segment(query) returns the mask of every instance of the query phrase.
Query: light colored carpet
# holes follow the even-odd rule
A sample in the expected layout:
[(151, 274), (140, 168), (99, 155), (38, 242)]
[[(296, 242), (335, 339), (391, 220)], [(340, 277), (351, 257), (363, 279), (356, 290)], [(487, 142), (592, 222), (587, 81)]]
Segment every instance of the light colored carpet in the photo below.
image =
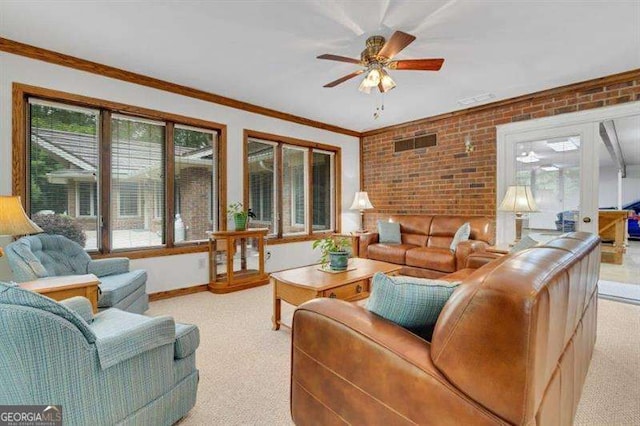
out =
[[(151, 303), (148, 315), (172, 315), (177, 321), (198, 324), (201, 335), (201, 343), (197, 353), (197, 365), (200, 371), (200, 380), (196, 405), (179, 425), (290, 425), (289, 403), (290, 349), (290, 331), (285, 329), (275, 332), (271, 330), (272, 293), (270, 285), (258, 288), (225, 295), (199, 293)], [(601, 299), (599, 303), (597, 343), (576, 420), (577, 425), (640, 425), (640, 307)], [(290, 324), (293, 308), (283, 303), (283, 320)]]

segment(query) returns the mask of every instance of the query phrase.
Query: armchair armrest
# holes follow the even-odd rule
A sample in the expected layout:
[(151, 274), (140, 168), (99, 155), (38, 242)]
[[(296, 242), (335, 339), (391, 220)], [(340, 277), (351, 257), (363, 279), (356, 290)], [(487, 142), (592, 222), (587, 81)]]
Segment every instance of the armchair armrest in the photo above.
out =
[(65, 299), (59, 302), (60, 303), (76, 313), (88, 323), (91, 323), (93, 320), (93, 309), (90, 301), (85, 297), (80, 296), (77, 296)]
[(501, 424), (499, 419), (457, 390), (437, 369), (432, 362), (430, 344), (406, 330), (354, 304), (339, 300), (323, 298), (302, 304), (294, 313), (292, 337), (291, 413), (295, 424), (309, 424), (314, 420), (321, 423), (331, 423), (333, 419), (349, 423), (372, 424), (393, 424), (404, 423), (427, 424)]
[(359, 257), (364, 258), (369, 258), (367, 253), (369, 245), (378, 243), (379, 239), (379, 233), (365, 233), (359, 235)]
[(488, 247), (488, 244), (482, 241), (474, 240), (467, 240), (459, 243), (456, 248), (455, 252), (456, 262), (456, 271), (467, 267), (467, 259), (471, 254), (476, 252), (483, 251)]
[(95, 260), (91, 260), (88, 265), (88, 269), (87, 273), (91, 273), (99, 277), (129, 272), (129, 259), (124, 257), (117, 257), (113, 258), (101, 259)]
[(505, 255), (493, 252), (485, 251), (479, 251), (471, 254), (467, 257), (466, 269), (467, 268), (477, 269), (491, 262), (504, 256)]
[(164, 345), (173, 344), (175, 340), (176, 332), (174, 319), (168, 316), (156, 317), (149, 317), (122, 311), (118, 309), (108, 309), (96, 315), (91, 327), (97, 337), (95, 342), (101, 367), (105, 369), (141, 354)]

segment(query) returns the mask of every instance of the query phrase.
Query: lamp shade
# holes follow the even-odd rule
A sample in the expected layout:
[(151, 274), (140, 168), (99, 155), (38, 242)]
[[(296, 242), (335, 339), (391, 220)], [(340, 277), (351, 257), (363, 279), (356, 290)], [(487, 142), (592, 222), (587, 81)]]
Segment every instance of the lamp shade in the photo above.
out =
[(367, 192), (356, 192), (353, 203), (350, 208), (352, 210), (361, 210), (372, 209), (374, 208), (369, 199)]
[(503, 211), (519, 213), (533, 212), (537, 211), (537, 206), (531, 190), (530, 186), (520, 185), (513, 185), (508, 187), (507, 193), (499, 207), (498, 210)]
[(20, 201), (20, 197), (16, 196), (0, 196), (0, 235), (9, 235), (14, 236), (31, 234), (44, 232), (39, 226), (29, 219), (24, 210)]

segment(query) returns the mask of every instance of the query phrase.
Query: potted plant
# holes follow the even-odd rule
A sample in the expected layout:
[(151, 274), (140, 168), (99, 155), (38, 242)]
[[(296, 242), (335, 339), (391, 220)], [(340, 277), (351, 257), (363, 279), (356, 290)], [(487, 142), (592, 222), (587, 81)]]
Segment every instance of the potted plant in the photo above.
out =
[(247, 230), (249, 218), (255, 218), (256, 216), (251, 209), (244, 210), (243, 203), (237, 202), (229, 205), (227, 209), (228, 214), (233, 217), (236, 232), (237, 231)]
[(347, 269), (348, 259), (350, 254), (348, 250), (350, 243), (346, 238), (335, 237), (328, 236), (314, 241), (312, 248), (314, 249), (320, 249), (321, 253), (320, 261), (324, 269), (328, 263), (330, 269), (336, 271), (343, 271)]

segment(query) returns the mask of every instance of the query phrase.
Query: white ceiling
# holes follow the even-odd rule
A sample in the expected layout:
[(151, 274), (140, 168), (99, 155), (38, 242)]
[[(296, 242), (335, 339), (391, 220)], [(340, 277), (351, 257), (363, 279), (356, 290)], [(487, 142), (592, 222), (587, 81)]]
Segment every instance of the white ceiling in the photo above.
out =
[[(614, 125), (622, 153), (625, 164), (629, 166), (634, 165), (640, 165), (640, 116), (636, 115), (614, 120)], [(617, 163), (614, 162), (609, 152), (603, 142), (601, 142), (598, 150), (600, 167), (615, 167)]]
[[(29, 1), (0, 0), (0, 36), (151, 76), (358, 131), (395, 124), (462, 108), (456, 100), (489, 92), (502, 99), (640, 67), (640, 1), (490, 1), (486, 0), (380, 1), (131, 1), (127, 2)], [(385, 111), (377, 121), (372, 116), (382, 96), (359, 93), (357, 78), (330, 90), (321, 86), (356, 69), (354, 65), (318, 60), (314, 57), (325, 52), (357, 58), (367, 37), (374, 34), (390, 35), (395, 29), (414, 34), (418, 39), (396, 58), (445, 57), (441, 72), (392, 71), (398, 87), (384, 96)]]

